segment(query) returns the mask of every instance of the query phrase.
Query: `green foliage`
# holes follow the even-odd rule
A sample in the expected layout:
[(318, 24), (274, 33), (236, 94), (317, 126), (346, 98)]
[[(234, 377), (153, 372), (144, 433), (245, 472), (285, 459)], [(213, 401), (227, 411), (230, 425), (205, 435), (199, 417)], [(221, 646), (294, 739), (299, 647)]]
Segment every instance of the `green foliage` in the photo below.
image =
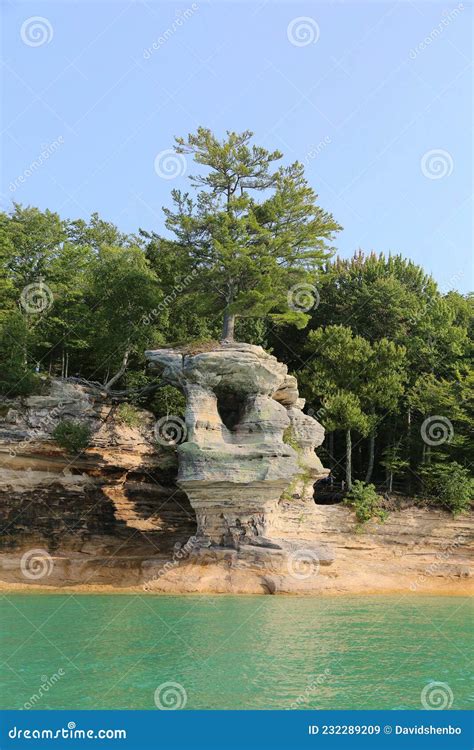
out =
[(341, 390), (329, 396), (324, 401), (324, 414), (322, 418), (324, 425), (329, 431), (338, 430), (356, 430), (362, 435), (367, 435), (370, 428), (370, 423), (368, 418), (361, 409), (360, 400), (355, 394), (348, 391)]
[(339, 325), (333, 325), (308, 332), (305, 350), (310, 356), (310, 360), (302, 369), (301, 378), (313, 398), (326, 399), (325, 407), (329, 412), (328, 399), (338, 405), (332, 408), (335, 415), (332, 419), (332, 429), (358, 428), (364, 435), (368, 428), (368, 415), (376, 409), (394, 409), (403, 392), (405, 349), (386, 339), (382, 339), (372, 344), (361, 336), (354, 334), (350, 327)]
[[(281, 155), (254, 145), (250, 133), (230, 133), (221, 141), (203, 128), (177, 143), (177, 148), (195, 160), (197, 168), (188, 192), (172, 194), (172, 206), (165, 211), (166, 236), (140, 230), (138, 236), (127, 235), (95, 213), (89, 219), (65, 220), (53, 212), (15, 205), (10, 212), (0, 212), (0, 392), (4, 399), (36, 393), (47, 375), (58, 377), (71, 375), (95, 381), (113, 390), (129, 389), (130, 403), (153, 410), (157, 416), (184, 414), (184, 396), (170, 385), (151, 394), (146, 388), (157, 379), (146, 367), (143, 350), (181, 342), (183, 354), (214, 345), (220, 338), (224, 313), (229, 327), (234, 316), (236, 339), (260, 345), (283, 361), (298, 378), (300, 393), (326, 429), (325, 460), (336, 479), (364, 478), (389, 488), (396, 477), (397, 489), (411, 495), (428, 491), (454, 510), (465, 485), (448, 495), (461, 468), (474, 465), (474, 444), (471, 431), (474, 420), (473, 313), (474, 296), (440, 292), (434, 280), (412, 261), (396, 256), (357, 253), (353, 258), (329, 260), (338, 226), (332, 216), (319, 207), (317, 197), (305, 179), (301, 165), (278, 166)], [(19, 300), (26, 285), (40, 283), (48, 285), (53, 304), (40, 312), (27, 312)], [(423, 421), (438, 414), (452, 422), (452, 439), (432, 444), (422, 441)], [(320, 303), (309, 310), (288, 307), (288, 291), (300, 282), (317, 289)], [(429, 479), (438, 465), (456, 467), (450, 479)]]
[[(233, 322), (236, 316), (261, 317), (272, 315), (275, 321), (304, 326), (309, 318), (305, 310), (291, 309), (288, 304), (288, 291), (296, 284), (308, 281), (310, 272), (320, 267), (331, 254), (333, 236), (340, 228), (332, 216), (317, 205), (317, 196), (305, 179), (303, 165), (296, 163), (273, 171), (273, 163), (282, 158), (282, 154), (251, 144), (252, 134), (249, 130), (242, 133), (229, 132), (221, 142), (207, 129), (200, 127), (196, 133), (176, 140), (176, 152), (191, 155), (197, 164), (205, 166), (205, 171), (191, 177), (191, 185), (198, 190), (195, 197), (176, 189), (172, 193), (174, 209), (165, 209), (166, 227), (174, 236), (171, 246), (182, 267), (198, 271), (194, 283), (189, 291), (191, 296), (197, 291), (203, 311), (214, 314), (218, 311), (224, 313), (224, 337), (233, 337)], [(163, 238), (157, 242), (168, 252), (170, 241)], [(261, 201), (256, 200), (259, 194), (263, 195)]]
[(382, 508), (382, 499), (377, 493), (373, 484), (367, 484), (357, 479), (353, 484), (352, 488), (345, 498), (344, 503), (355, 511), (356, 518), (359, 524), (363, 524), (374, 518), (384, 522), (388, 514)]
[(283, 432), (283, 442), (291, 447), (300, 454), (301, 448), (296, 439), (293, 428), (290, 424)]
[(456, 462), (449, 463), (433, 463), (423, 468), (422, 472), (423, 484), (423, 496), (431, 499), (435, 499), (437, 503), (449, 510), (455, 515), (468, 511), (474, 498), (474, 482), (467, 469)]
[(388, 446), (382, 453), (382, 458), (380, 461), (380, 465), (386, 469), (389, 476), (389, 481), (388, 490), (392, 492), (393, 476), (402, 476), (409, 467), (409, 461), (403, 457), (402, 452), (401, 444), (400, 440), (397, 444)]
[(59, 446), (66, 450), (69, 453), (75, 455), (83, 451), (89, 444), (91, 436), (91, 432), (88, 425), (77, 421), (69, 420), (61, 420), (52, 432), (52, 436)]
[(183, 394), (176, 387), (167, 385), (157, 390), (150, 403), (150, 407), (157, 418), (171, 415), (180, 417), (184, 416), (186, 400)]
[(25, 320), (19, 311), (13, 310), (5, 315), (0, 323), (0, 393), (6, 397), (27, 396), (37, 392), (39, 387), (39, 380), (37, 376), (28, 365), (26, 353), (30, 336)]
[(125, 424), (130, 427), (139, 427), (142, 422), (142, 416), (139, 410), (133, 404), (127, 403), (123, 403), (118, 406), (116, 414), (119, 421)]

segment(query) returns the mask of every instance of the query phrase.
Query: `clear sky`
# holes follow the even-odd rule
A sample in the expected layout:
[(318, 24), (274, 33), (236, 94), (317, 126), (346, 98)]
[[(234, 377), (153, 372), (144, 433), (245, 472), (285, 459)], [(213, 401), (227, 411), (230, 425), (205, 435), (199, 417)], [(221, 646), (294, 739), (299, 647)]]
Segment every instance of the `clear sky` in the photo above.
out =
[(349, 256), (357, 249), (400, 252), (431, 271), (443, 289), (472, 289), (472, 46), (472, 7), (469, 3), (407, 2), (228, 2), (221, 0), (168, 3), (155, 0), (58, 2), (3, 0), (2, 208), (9, 208), (12, 200), (58, 211), (64, 218), (88, 217), (94, 210), (126, 231), (163, 229), (162, 206), (168, 204), (170, 189), (185, 186), (190, 165), (156, 156), (172, 147), (174, 135), (184, 135), (204, 124), (222, 136), (226, 129), (255, 131), (257, 143), (284, 151), (286, 160), (306, 163), (308, 179), (319, 194), (320, 203), (345, 227), (336, 241), (340, 255)]

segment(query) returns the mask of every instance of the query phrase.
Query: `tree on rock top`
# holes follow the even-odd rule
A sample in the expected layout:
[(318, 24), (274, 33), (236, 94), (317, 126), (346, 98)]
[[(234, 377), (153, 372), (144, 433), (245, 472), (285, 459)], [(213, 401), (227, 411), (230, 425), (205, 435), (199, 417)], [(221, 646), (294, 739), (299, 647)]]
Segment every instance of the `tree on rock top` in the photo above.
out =
[(341, 228), (330, 214), (317, 205), (317, 195), (305, 180), (303, 164), (296, 162), (287, 167), (273, 168), (282, 155), (279, 151), (271, 152), (251, 142), (253, 134), (248, 130), (241, 133), (229, 132), (221, 142), (209, 129), (201, 128), (186, 138), (176, 138), (176, 153), (191, 155), (195, 162), (205, 168), (203, 172), (190, 177), (193, 194), (176, 190), (172, 191), (173, 208), (165, 208), (166, 226), (174, 236), (173, 240), (155, 237), (164, 252), (172, 252), (185, 269), (194, 271), (195, 282), (187, 291), (192, 307), (200, 292), (206, 292), (199, 297), (202, 314), (221, 312), (223, 316), (222, 339), (233, 341), (236, 317), (272, 317), (274, 321), (304, 327), (309, 320), (308, 307), (291, 301), (291, 290), (297, 285), (306, 283), (310, 286), (315, 272), (331, 254), (334, 234)]

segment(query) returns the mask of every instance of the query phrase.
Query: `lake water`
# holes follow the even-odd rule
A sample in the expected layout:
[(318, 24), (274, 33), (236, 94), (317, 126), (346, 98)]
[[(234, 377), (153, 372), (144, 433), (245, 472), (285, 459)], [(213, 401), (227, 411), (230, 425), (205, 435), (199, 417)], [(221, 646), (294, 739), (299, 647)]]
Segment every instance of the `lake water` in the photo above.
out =
[[(371, 709), (422, 708), (421, 693), (431, 681), (444, 683), (441, 692), (455, 709), (474, 708), (474, 677), (468, 667), (472, 636), (472, 602), (466, 598), (396, 596), (309, 598), (284, 597), (91, 595), (75, 594), (9, 594), (2, 597), (0, 646), (2, 663), (1, 707), (52, 709), (155, 709), (155, 694), (159, 704), (185, 701), (188, 709), (294, 708), (317, 709)], [(175, 686), (159, 687), (171, 681)]]

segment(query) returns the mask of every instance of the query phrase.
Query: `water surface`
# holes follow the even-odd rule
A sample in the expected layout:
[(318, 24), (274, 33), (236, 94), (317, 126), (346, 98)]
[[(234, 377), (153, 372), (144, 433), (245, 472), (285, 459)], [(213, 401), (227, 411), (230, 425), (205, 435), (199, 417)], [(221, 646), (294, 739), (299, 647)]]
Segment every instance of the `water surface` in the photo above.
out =
[[(448, 684), (453, 697), (452, 709), (474, 707), (473, 672), (468, 668), (472, 634), (472, 604), (468, 598), (397, 596), (298, 598), (294, 597), (89, 595), (81, 594), (7, 594), (2, 597), (0, 652), (2, 663), (1, 708), (33, 707), (44, 709), (155, 709), (154, 691), (165, 682), (179, 683), (186, 692), (188, 709), (253, 709), (288, 708), (323, 709), (363, 709), (422, 708), (420, 696), (424, 687), (433, 680)], [(47, 677), (50, 688), (39, 690)]]

